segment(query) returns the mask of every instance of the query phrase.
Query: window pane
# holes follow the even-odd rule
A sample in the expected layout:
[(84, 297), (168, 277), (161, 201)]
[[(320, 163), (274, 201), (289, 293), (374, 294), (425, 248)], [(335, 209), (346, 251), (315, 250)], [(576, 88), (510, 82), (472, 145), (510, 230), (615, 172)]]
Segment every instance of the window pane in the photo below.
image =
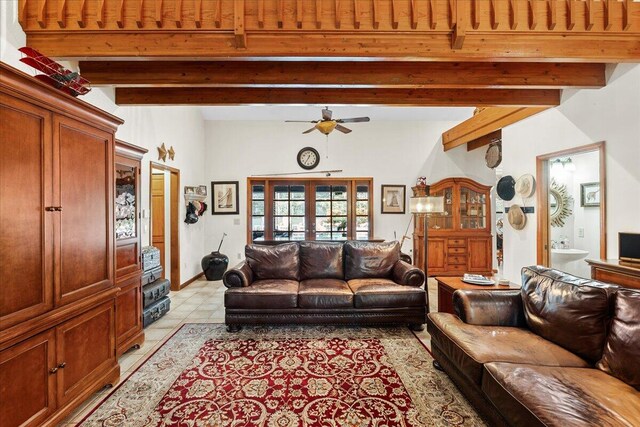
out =
[(330, 231), (331, 223), (331, 218), (329, 217), (324, 217), (322, 218), (316, 218), (316, 231), (319, 232), (326, 231)]
[(332, 186), (332, 199), (335, 200), (346, 200), (347, 196), (347, 187), (345, 186)]
[(347, 218), (345, 217), (333, 217), (332, 222), (332, 231), (346, 231), (347, 229)]
[(305, 218), (303, 217), (290, 217), (291, 231), (297, 231), (304, 232), (305, 230)]
[(252, 204), (252, 214), (255, 215), (264, 215), (264, 201), (253, 201)]
[(291, 201), (290, 204), (290, 215), (305, 215), (305, 202), (303, 201)]
[(290, 198), (293, 200), (305, 200), (305, 187), (303, 186), (291, 186), (290, 189)]
[(356, 228), (357, 230), (366, 231), (369, 229), (369, 221), (368, 217), (357, 217), (356, 220)]
[(284, 216), (289, 215), (289, 202), (287, 201), (274, 201), (274, 214), (276, 215), (280, 215)]
[(275, 217), (274, 220), (274, 230), (279, 231), (288, 231), (289, 229), (289, 217)]
[(367, 201), (357, 201), (356, 204), (356, 215), (368, 215), (369, 206), (369, 202)]
[(305, 233), (297, 232), (293, 232), (295, 233), (291, 233), (291, 240), (305, 240)]
[(316, 240), (332, 240), (331, 233), (329, 232), (324, 232), (322, 233), (317, 233), (316, 236)]
[(264, 200), (264, 186), (262, 185), (253, 185), (252, 188), (252, 199), (257, 200)]
[(274, 199), (285, 200), (289, 199), (289, 195), (288, 186), (284, 185), (285, 186), (279, 185), (281, 186), (275, 186), (274, 189)]
[(332, 240), (347, 240), (347, 234), (346, 232), (342, 233), (334, 233), (336, 232), (332, 233)]
[(262, 231), (256, 231), (252, 232), (253, 241), (263, 241), (264, 239), (264, 232)]
[(356, 235), (356, 239), (359, 240), (368, 240), (369, 236), (368, 237), (368, 232), (357, 232)]
[(316, 216), (325, 216), (330, 215), (330, 209), (331, 203), (327, 201), (328, 202), (316, 202)]
[(357, 188), (357, 200), (368, 200), (369, 196), (368, 191), (368, 186), (366, 185), (358, 185)]
[(264, 217), (258, 216), (260, 217), (252, 217), (252, 230), (257, 231), (264, 231), (264, 226), (265, 222), (264, 221)]
[(332, 215), (336, 215), (343, 216), (347, 215), (347, 201), (335, 201), (333, 202), (332, 203)]
[(316, 200), (329, 200), (331, 197), (331, 187), (329, 186), (316, 186)]
[(274, 240), (289, 240), (289, 233), (287, 232), (274, 232)]

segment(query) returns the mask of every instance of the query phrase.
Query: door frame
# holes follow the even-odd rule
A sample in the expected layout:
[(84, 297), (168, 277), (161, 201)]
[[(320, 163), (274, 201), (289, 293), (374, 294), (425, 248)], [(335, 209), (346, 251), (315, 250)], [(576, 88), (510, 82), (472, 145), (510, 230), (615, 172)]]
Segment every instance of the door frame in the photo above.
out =
[[(149, 178), (149, 215), (150, 223), (152, 220), (152, 181), (151, 176), (154, 169), (166, 171), (170, 172), (170, 192), (169, 196), (170, 212), (170, 224), (171, 228), (169, 237), (171, 254), (170, 278), (172, 291), (178, 291), (181, 289), (180, 274), (180, 251), (179, 228), (179, 199), (180, 177), (180, 170), (169, 166), (150, 161)], [(149, 241), (152, 242), (152, 224), (149, 224)]]
[(606, 210), (606, 162), (605, 141), (599, 142), (540, 155), (536, 157), (537, 202), (537, 264), (545, 266), (550, 266), (550, 254), (549, 245), (550, 241), (549, 224), (549, 203), (548, 199), (550, 168), (549, 161), (553, 158), (580, 154), (597, 151), (599, 155), (599, 171), (601, 195), (600, 210), (600, 258), (605, 260), (607, 255)]

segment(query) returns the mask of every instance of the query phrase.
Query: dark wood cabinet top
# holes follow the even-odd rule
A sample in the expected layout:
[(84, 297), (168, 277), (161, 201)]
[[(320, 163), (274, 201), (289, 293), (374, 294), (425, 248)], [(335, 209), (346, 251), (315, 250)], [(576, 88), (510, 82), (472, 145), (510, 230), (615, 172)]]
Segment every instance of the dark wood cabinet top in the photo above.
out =
[(634, 263), (623, 261), (617, 259), (597, 260), (587, 259), (586, 262), (591, 266), (620, 272), (635, 275), (640, 275), (640, 263)]

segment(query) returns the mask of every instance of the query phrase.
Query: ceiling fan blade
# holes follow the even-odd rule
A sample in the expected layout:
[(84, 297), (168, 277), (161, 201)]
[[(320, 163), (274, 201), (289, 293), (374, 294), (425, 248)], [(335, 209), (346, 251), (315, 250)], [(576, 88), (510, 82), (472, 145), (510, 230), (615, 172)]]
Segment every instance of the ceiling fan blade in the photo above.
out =
[(312, 131), (316, 130), (316, 127), (312, 127), (314, 128), (308, 129), (308, 130), (303, 132), (303, 134), (307, 134), (312, 132)]
[(292, 120), (285, 120), (285, 122), (303, 123), (317, 123), (318, 121), (319, 120), (313, 121), (308, 121)]
[(335, 128), (337, 130), (345, 134), (352, 132), (352, 130), (343, 126), (339, 124), (337, 124)]
[(371, 118), (367, 117), (357, 117), (359, 118), (355, 118), (339, 119), (335, 121), (338, 123), (348, 123), (365, 122), (369, 122)]
[(326, 107), (326, 108), (322, 110), (322, 119), (325, 120), (331, 120), (332, 116), (332, 111), (327, 108), (329, 107)]

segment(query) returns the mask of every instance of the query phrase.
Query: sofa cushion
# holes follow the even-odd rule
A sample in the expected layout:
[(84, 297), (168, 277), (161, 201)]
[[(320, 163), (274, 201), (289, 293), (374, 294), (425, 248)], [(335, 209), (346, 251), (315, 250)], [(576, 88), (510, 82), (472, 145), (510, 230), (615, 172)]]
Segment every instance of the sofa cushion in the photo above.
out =
[(286, 243), (273, 246), (263, 245), (246, 245), (245, 252), (246, 259), (254, 275), (254, 279), (258, 280), (273, 279), (280, 279), (299, 280), (299, 247), (297, 243)]
[(345, 281), (337, 279), (311, 279), (300, 282), (298, 294), (298, 308), (353, 308), (353, 293)]
[(543, 267), (527, 267), (522, 270), (522, 291), (524, 313), (529, 328), (537, 334), (573, 352), (594, 364), (601, 358), (607, 332), (607, 328), (611, 313), (610, 308), (617, 287), (594, 281), (582, 279)]
[(640, 390), (640, 291), (634, 291), (626, 289), (617, 292), (613, 319), (605, 346), (602, 359), (597, 364), (598, 368), (616, 377), (639, 390)]
[(226, 308), (241, 309), (266, 309), (297, 308), (297, 303), (299, 282), (291, 280), (258, 280), (253, 282), (251, 286), (235, 288), (230, 288), (226, 290), (224, 299)]
[(389, 279), (375, 278), (373, 279), (357, 279), (349, 280), (348, 284), (354, 295), (354, 306), (357, 308), (388, 308), (411, 307), (426, 307), (426, 294), (422, 288), (399, 285)]
[(457, 316), (446, 313), (429, 313), (427, 323), (433, 346), (437, 346), (458, 368), (464, 375), (477, 384), (481, 384), (483, 364), (490, 362), (528, 363), (537, 365), (582, 367), (589, 367), (588, 363), (576, 355), (525, 329), (510, 327), (469, 325), (461, 321)]
[(300, 250), (299, 256), (300, 258), (300, 280), (315, 279), (344, 279), (343, 243), (323, 242), (302, 242), (299, 244)]
[(597, 369), (538, 366), (503, 363), (488, 363), (485, 367), (482, 384), (483, 391), (510, 425), (519, 426), (571, 427), (604, 426), (610, 427), (617, 426), (637, 426), (640, 421), (640, 393), (625, 383)]
[(350, 241), (344, 244), (345, 262), (345, 280), (364, 278), (390, 278), (395, 264), (400, 260), (400, 247), (398, 242), (368, 242)]

